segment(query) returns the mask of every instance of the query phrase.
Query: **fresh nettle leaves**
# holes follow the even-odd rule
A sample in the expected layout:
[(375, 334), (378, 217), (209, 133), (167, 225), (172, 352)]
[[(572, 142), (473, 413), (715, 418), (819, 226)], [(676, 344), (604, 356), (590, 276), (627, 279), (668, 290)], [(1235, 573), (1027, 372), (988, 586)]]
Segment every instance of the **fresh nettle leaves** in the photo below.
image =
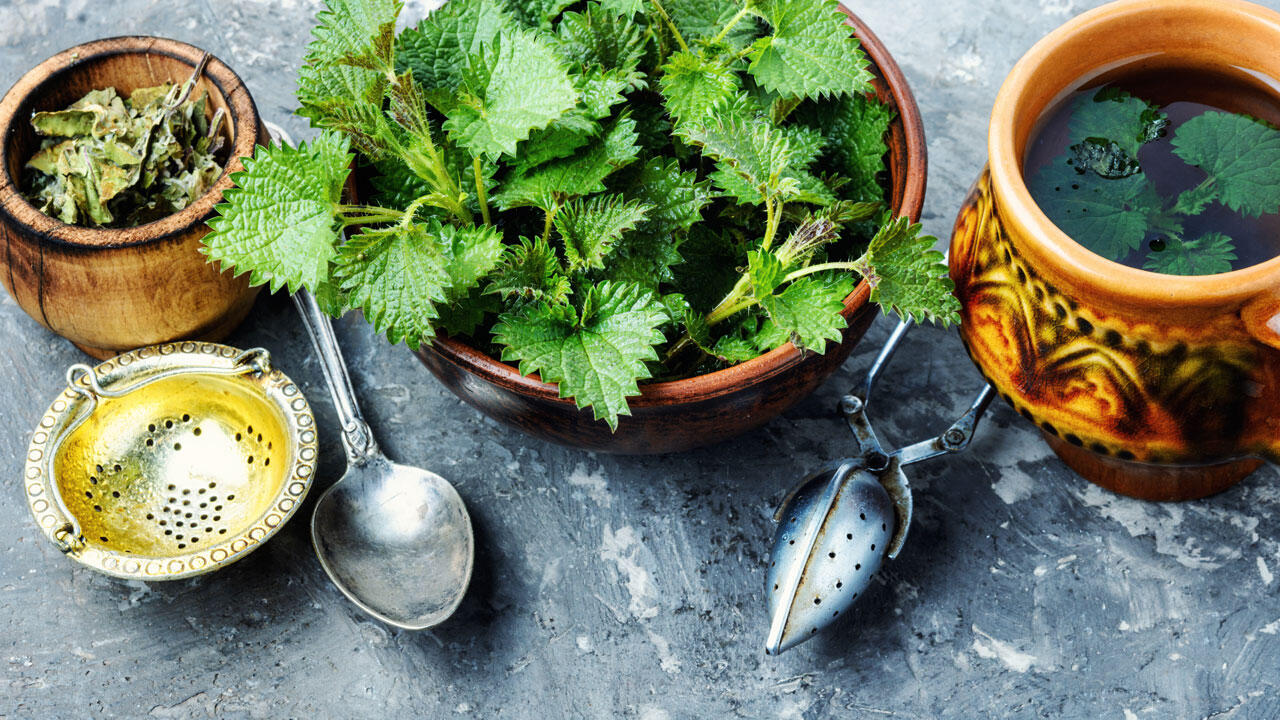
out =
[[(842, 338), (844, 301), (861, 275), (885, 310), (945, 323), (955, 320), (958, 308), (935, 240), (887, 209), (885, 136), (894, 114), (874, 97), (868, 61), (833, 0), (453, 0), (397, 35), (398, 0), (327, 0), (299, 75), (299, 110), (321, 133), (307, 145), (261, 147), (238, 176), (205, 243), (208, 257), (275, 289), (309, 287), (334, 314), (357, 308), (389, 339), (416, 347), (442, 332), (460, 334), (545, 380), (614, 429), (644, 379), (682, 377), (750, 359), (789, 342), (819, 353)], [(367, 205), (343, 202), (353, 162), (358, 167)]]
[[(1231, 271), (1237, 258), (1236, 240), (1221, 231), (1200, 232), (1188, 237), (1190, 221), (1217, 204), (1237, 214), (1242, 219), (1277, 213), (1280, 208), (1280, 130), (1249, 116), (1213, 110), (1203, 112), (1172, 128), (1166, 114), (1151, 104), (1112, 86), (1078, 99), (1069, 109), (1067, 151), (1037, 171), (1028, 186), (1041, 208), (1063, 231), (1097, 254), (1121, 263), (1147, 248), (1141, 267), (1164, 274), (1201, 275)], [(1170, 197), (1163, 196), (1143, 166), (1139, 153), (1154, 142), (1168, 145), (1161, 150), (1199, 171), (1198, 183)]]

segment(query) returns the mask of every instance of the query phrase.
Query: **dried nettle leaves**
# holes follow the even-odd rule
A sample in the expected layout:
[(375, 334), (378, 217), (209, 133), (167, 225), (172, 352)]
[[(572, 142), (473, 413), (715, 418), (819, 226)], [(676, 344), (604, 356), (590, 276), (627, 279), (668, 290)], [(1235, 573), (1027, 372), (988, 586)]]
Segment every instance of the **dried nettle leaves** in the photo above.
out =
[(183, 210), (209, 189), (220, 178), (224, 164), (217, 159), (225, 140), (220, 132), (223, 115), (221, 108), (211, 118), (207, 115), (207, 96), (191, 97), (194, 79), (180, 85), (173, 83), (138, 89), (123, 98), (113, 87), (90, 92), (63, 111), (36, 112), (30, 122), (42, 139), (41, 149), (27, 162), (26, 197), (45, 213), (66, 223), (91, 227), (134, 227)]
[[(398, 0), (327, 0), (299, 76), (300, 112), (322, 133), (304, 146), (259, 148), (204, 239), (208, 257), (273, 288), (306, 286), (338, 311), (360, 309), (388, 338), (416, 347), (443, 331), (468, 335), (479, 346), (545, 380), (614, 428), (644, 379), (687, 376), (744, 361), (788, 342), (819, 353), (841, 337), (843, 301), (861, 274), (882, 306), (923, 319), (954, 320), (957, 306), (934, 240), (904, 220), (892, 221), (886, 208), (884, 140), (893, 113), (874, 98), (867, 59), (832, 0), (453, 0), (397, 35)], [(350, 147), (371, 172), (369, 204), (345, 205), (339, 197), (350, 166)]]

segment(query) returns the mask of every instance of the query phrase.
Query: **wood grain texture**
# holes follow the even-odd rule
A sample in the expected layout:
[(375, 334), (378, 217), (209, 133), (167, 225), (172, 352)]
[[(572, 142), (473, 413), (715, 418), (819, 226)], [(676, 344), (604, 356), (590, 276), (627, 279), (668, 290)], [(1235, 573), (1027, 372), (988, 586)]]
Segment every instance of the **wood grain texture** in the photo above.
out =
[(170, 81), (181, 82), (190, 76), (204, 52), (188, 44), (162, 38), (119, 37), (82, 44), (51, 57), (23, 76), (0, 102), (0, 246), (0, 282), (29, 316), (97, 358), (106, 358), (128, 349), (178, 339), (220, 340), (245, 317), (257, 292), (243, 279), (220, 272), (197, 251), (223, 191), (231, 186), (230, 173), (241, 169), (239, 157), (251, 154), (255, 144), (267, 138), (253, 101), (240, 79), (221, 61), (212, 57), (195, 90), (208, 95), (210, 113), (223, 108), (229, 121), (223, 124), (231, 159), (218, 182), (187, 209), (158, 221), (129, 229), (93, 229), (68, 225), (40, 212), (20, 194), (24, 162), (38, 149), (39, 141), (28, 121), (33, 112), (64, 108), (91, 90), (114, 86), (121, 93)]
[[(620, 417), (616, 433), (586, 410), (579, 410), (572, 399), (560, 397), (557, 385), (542, 382), (536, 375), (528, 376), (456, 338), (442, 337), (417, 352), (424, 365), (460, 398), (490, 416), (542, 439), (593, 451), (632, 454), (655, 454), (679, 452), (720, 442), (763, 425), (811, 393), (846, 359), (878, 311), (869, 301), (870, 286), (863, 280), (846, 299), (842, 313), (848, 322), (840, 345), (830, 346), (824, 355), (801, 351), (789, 343), (759, 357), (720, 371), (682, 380), (641, 384), (641, 395), (627, 399), (632, 415)], [(896, 115), (888, 136), (889, 202), (895, 213), (919, 221), (927, 178), (927, 152), (919, 109), (899, 67), (875, 34), (853, 14), (842, 8), (872, 62), (876, 94)]]

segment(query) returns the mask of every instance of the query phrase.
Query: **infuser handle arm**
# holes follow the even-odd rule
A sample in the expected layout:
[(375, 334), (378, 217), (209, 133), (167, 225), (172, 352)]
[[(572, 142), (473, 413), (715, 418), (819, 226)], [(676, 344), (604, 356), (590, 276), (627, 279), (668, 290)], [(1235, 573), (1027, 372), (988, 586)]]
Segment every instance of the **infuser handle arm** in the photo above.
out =
[(861, 388), (853, 390), (841, 400), (839, 410), (844, 416), (859, 445), (859, 454), (867, 460), (869, 469), (876, 471), (883, 470), (888, 465), (888, 456), (883, 450), (874, 430), (868, 421), (866, 412), (872, 390), (877, 379), (899, 346), (902, 339), (913, 323), (909, 320), (901, 320), (892, 332), (868, 370)]
[(900, 467), (942, 455), (960, 452), (967, 448), (971, 441), (977, 424), (989, 406), (996, 393), (991, 385), (987, 383), (966, 412), (958, 420), (939, 436), (894, 451), (891, 455), (898, 458)]
[(350, 464), (360, 463), (378, 454), (379, 450), (371, 430), (361, 414), (352, 383), (329, 317), (323, 313), (311, 292), (302, 287), (292, 296), (316, 352), (342, 428), (342, 440)]

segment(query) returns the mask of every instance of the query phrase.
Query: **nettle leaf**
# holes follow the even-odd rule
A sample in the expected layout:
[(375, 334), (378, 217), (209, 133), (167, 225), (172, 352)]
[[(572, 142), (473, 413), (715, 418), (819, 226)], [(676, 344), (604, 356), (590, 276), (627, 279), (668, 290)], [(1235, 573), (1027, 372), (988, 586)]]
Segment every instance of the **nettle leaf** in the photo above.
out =
[(635, 201), (628, 201), (619, 195), (596, 195), (589, 200), (578, 200), (567, 205), (555, 216), (555, 226), (563, 241), (569, 271), (584, 268), (603, 269), (605, 257), (619, 238), (646, 218), (649, 207)]
[(742, 90), (737, 74), (721, 63), (709, 60), (691, 52), (678, 52), (670, 57), (667, 64), (662, 68), (661, 89), (668, 113), (678, 121), (688, 122), (698, 120), (709, 114), (718, 106), (732, 100)]
[(1158, 206), (1151, 207), (1152, 194), (1145, 192), (1148, 185), (1143, 174), (1117, 179), (1105, 179), (1092, 172), (1082, 173), (1066, 163), (1065, 157), (1059, 157), (1036, 173), (1029, 187), (1042, 210), (1062, 231), (1095, 253), (1112, 260), (1118, 261), (1140, 246), (1147, 232), (1149, 215), (1158, 211)]
[[(719, 33), (742, 7), (740, 3), (721, 0), (664, 0), (662, 4), (667, 11), (673, 22), (688, 43), (693, 44), (700, 40), (709, 40)], [(726, 46), (735, 51), (748, 45), (757, 31), (754, 20), (747, 18), (730, 31), (724, 40)]]
[(1186, 121), (1178, 129), (1172, 141), (1175, 153), (1186, 162), (1205, 171), (1209, 176), (1201, 186), (1213, 184), (1217, 191), (1217, 198), (1231, 210), (1253, 217), (1280, 211), (1280, 130), (1247, 116), (1210, 111)]
[(613, 107), (625, 99), (623, 93), (632, 87), (630, 79), (619, 71), (609, 71), (593, 68), (577, 78), (577, 85), (580, 95), (580, 106), (583, 114), (594, 121), (610, 116)]
[(684, 263), (680, 250), (684, 236), (659, 235), (649, 231), (637, 230), (628, 233), (616, 242), (603, 275), (609, 280), (632, 283), (656, 291), (661, 284), (671, 282), (674, 278), (672, 267)]
[(549, 29), (556, 18), (560, 16), (564, 9), (574, 4), (575, 0), (508, 0), (508, 4), (519, 20), (529, 28)]
[(306, 60), (323, 63), (343, 64), (375, 70), (383, 70), (393, 67), (393, 58), (396, 20), (402, 7), (400, 0), (325, 0), (325, 8), (317, 14), (317, 25), (312, 31), (313, 41), (308, 45)]
[(1181, 240), (1175, 237), (1167, 238), (1164, 249), (1150, 252), (1144, 265), (1144, 269), (1171, 275), (1207, 275), (1228, 272), (1233, 269), (1233, 262), (1237, 260), (1234, 241), (1229, 237), (1221, 233), (1209, 233), (1193, 240)]
[(313, 127), (335, 130), (360, 138), (362, 145), (372, 146), (372, 153), (380, 152), (380, 145), (376, 139), (385, 123), (381, 109), (386, 80), (382, 74), (363, 68), (342, 65), (306, 63), (299, 70), (297, 96), (300, 106), (297, 114), (310, 120)]
[(891, 109), (873, 96), (856, 94), (821, 103), (807, 102), (797, 112), (797, 119), (822, 133), (824, 157), (835, 171), (851, 181), (841, 195), (852, 200), (862, 202), (884, 202), (885, 192), (880, 179), (886, 168), (885, 160), (888, 150), (886, 139), (894, 115)]
[(747, 253), (748, 259), (748, 277), (751, 283), (754, 296), (758, 299), (762, 299), (773, 294), (774, 290), (783, 282), (786, 274), (786, 268), (782, 261), (772, 252), (766, 251), (752, 250)]
[(735, 244), (723, 228), (713, 228), (706, 224), (698, 224), (690, 230), (687, 240), (680, 246), (679, 253), (685, 261), (673, 268), (675, 286), (683, 289), (687, 299), (694, 308), (701, 312), (707, 312), (733, 288), (738, 276), (738, 267), (742, 264), (740, 255)]
[(552, 160), (515, 177), (509, 177), (503, 182), (501, 190), (493, 199), (504, 210), (519, 207), (532, 206), (550, 210), (567, 199), (598, 193), (606, 190), (603, 181), (616, 170), (634, 161), (639, 153), (634, 121), (626, 117), (620, 117), (597, 139), (571, 156)]
[(502, 30), (496, 39), (476, 56), (470, 56), (463, 70), (457, 106), (450, 111), (443, 126), (452, 141), (477, 155), (483, 154), (495, 159), (504, 154), (515, 155), (518, 143), (528, 138), (531, 131), (544, 127), (577, 104), (578, 94), (571, 79), (554, 51), (533, 32)]
[(502, 29), (514, 27), (515, 19), (500, 0), (453, 0), (430, 12), (415, 28), (408, 28), (398, 36), (397, 67), (411, 71), (419, 84), (424, 88), (428, 101), (439, 110), (446, 113), (452, 109), (455, 101), (454, 94), (462, 83), (462, 76), (467, 58), (478, 55), (482, 47), (494, 40)]
[(501, 237), (494, 229), (487, 227), (460, 229), (434, 221), (387, 228), (371, 228), (348, 240), (341, 248), (334, 273), (351, 306), (360, 308), (377, 331), (385, 333), (392, 343), (404, 342), (414, 350), (434, 336), (433, 322), (439, 315), (438, 307), (465, 295), (496, 263), (501, 253)]
[(564, 14), (557, 27), (556, 46), (562, 56), (582, 72), (595, 68), (613, 72), (632, 81), (648, 47), (648, 36), (641, 25), (595, 4), (588, 4), (584, 12), (569, 12)]
[(600, 7), (602, 11), (610, 12), (625, 18), (632, 18), (636, 14), (643, 11), (647, 6), (646, 0), (600, 0)]
[(486, 294), (499, 295), (507, 299), (513, 298), (526, 301), (539, 301), (556, 305), (566, 304), (571, 291), (570, 284), (554, 251), (542, 237), (532, 239), (521, 237), (518, 245), (508, 246), (506, 252), (485, 289)]
[(682, 172), (677, 161), (654, 156), (645, 162), (625, 190), (626, 196), (649, 207), (648, 219), (637, 229), (644, 233), (669, 236), (687, 230), (702, 219), (702, 210), (710, 201), (711, 195), (705, 182), (700, 182), (695, 172)]
[[(855, 284), (851, 276), (840, 274), (800, 277), (787, 285), (781, 293), (764, 295), (760, 300), (761, 306), (768, 312), (769, 320), (799, 348), (824, 353), (827, 341), (840, 342), (847, 323), (841, 313), (844, 299), (853, 289)], [(770, 342), (770, 346), (777, 347), (781, 342)]]
[(231, 176), (237, 187), (224, 193), (224, 202), (215, 207), (219, 215), (208, 222), (213, 231), (203, 238), (205, 256), (240, 275), (249, 271), (251, 285), (268, 284), (273, 293), (286, 285), (291, 293), (304, 286), (314, 292), (328, 276), (330, 261), (335, 257), (338, 238), (336, 208), (350, 165), (349, 141), (337, 133), (325, 131), (309, 144), (297, 146), (277, 145), (258, 148), (253, 158), (244, 158), (245, 170)]
[(879, 304), (887, 312), (891, 309), (901, 317), (946, 324), (959, 321), (959, 304), (952, 292), (954, 288), (943, 254), (933, 249), (938, 238), (922, 234), (922, 226), (904, 218), (898, 218), (886, 224), (872, 240), (865, 255), (856, 262), (857, 270), (872, 287), (871, 300)]
[(870, 64), (834, 0), (753, 0), (750, 7), (772, 27), (773, 33), (754, 42), (750, 53), (751, 63), (748, 70), (761, 86), (787, 97), (819, 98), (831, 95), (864, 94), (870, 91), (873, 77), (868, 68)]
[(666, 309), (652, 293), (636, 285), (606, 282), (589, 288), (580, 313), (571, 307), (535, 303), (518, 312), (502, 315), (493, 331), (495, 340), (502, 348), (503, 361), (518, 361), (521, 374), (539, 374), (543, 381), (558, 384), (560, 397), (572, 397), (579, 408), (591, 408), (596, 419), (604, 419), (613, 431), (617, 429), (619, 416), (630, 414), (626, 398), (639, 394), (638, 380), (651, 377), (647, 362), (657, 360), (655, 346), (666, 341), (660, 328), (668, 319)]
[[(1075, 146), (1093, 139), (1094, 145), (1106, 148), (1113, 143), (1130, 161), (1135, 163), (1141, 146), (1159, 138), (1167, 129), (1169, 121), (1165, 114), (1147, 102), (1115, 88), (1104, 88), (1093, 95), (1077, 100), (1070, 116), (1068, 146)], [(1110, 162), (1123, 165), (1123, 159), (1112, 158)]]
[[(679, 126), (676, 131), (689, 142), (702, 148), (704, 154), (717, 160), (720, 172), (739, 176), (748, 187), (755, 189), (758, 202), (795, 194), (798, 189), (797, 181), (787, 173), (793, 169), (792, 161), (795, 154), (787, 135), (764, 120), (749, 119), (733, 114), (721, 114), (714, 117), (708, 117), (705, 122)], [(732, 181), (717, 183), (730, 194), (742, 194), (741, 183), (736, 188)]]

